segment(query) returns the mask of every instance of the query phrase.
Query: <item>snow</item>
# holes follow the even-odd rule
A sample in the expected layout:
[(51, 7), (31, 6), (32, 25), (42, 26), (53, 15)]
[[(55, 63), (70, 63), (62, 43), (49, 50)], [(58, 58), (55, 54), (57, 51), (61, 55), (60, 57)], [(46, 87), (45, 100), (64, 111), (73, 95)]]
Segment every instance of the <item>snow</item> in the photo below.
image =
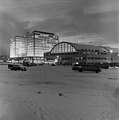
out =
[[(70, 66), (53, 66), (47, 65), (41, 66), (29, 67), (27, 71), (10, 71), (7, 67), (7, 65), (0, 65), (0, 120), (119, 120), (119, 68), (102, 69), (102, 73), (84, 72), (80, 73), (77, 71), (72, 71)], [(59, 97), (59, 93), (63, 94)]]

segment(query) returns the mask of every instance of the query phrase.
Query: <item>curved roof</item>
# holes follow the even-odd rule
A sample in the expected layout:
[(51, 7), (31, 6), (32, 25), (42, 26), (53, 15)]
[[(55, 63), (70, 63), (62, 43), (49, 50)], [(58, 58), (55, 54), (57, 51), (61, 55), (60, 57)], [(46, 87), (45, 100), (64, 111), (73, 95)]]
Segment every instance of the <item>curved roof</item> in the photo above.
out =
[(77, 51), (82, 49), (86, 49), (95, 50), (93, 51), (98, 50), (101, 52), (110, 52), (108, 50), (104, 48), (105, 47), (91, 45), (85, 44), (74, 43), (68, 42), (61, 42), (57, 44), (51, 49), (51, 52), (54, 48), (56, 46), (60, 44), (65, 43), (69, 44), (74, 47)]

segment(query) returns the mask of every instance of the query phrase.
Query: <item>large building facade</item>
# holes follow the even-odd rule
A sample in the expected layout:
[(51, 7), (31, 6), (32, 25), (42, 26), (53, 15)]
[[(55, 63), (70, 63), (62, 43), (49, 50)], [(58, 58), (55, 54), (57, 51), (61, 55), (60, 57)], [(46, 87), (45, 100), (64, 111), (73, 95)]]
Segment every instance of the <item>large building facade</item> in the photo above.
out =
[(51, 51), (44, 54), (45, 60), (50, 61), (57, 61), (62, 64), (62, 63), (67, 62), (71, 64), (78, 62), (93, 63), (108, 63), (106, 62), (110, 63), (111, 61), (111, 55), (109, 50), (103, 47), (99, 46), (90, 45), (74, 43), (66, 42), (61, 42), (57, 44), (51, 49)]
[(45, 52), (46, 52), (50, 51), (53, 46), (59, 42), (58, 36), (53, 33), (44, 32), (38, 31), (33, 31), (32, 33), (28, 34), (27, 35), (27, 57), (43, 57)]
[(27, 50), (26, 37), (22, 36), (14, 36), (14, 37), (10, 39), (10, 57), (12, 58), (21, 57), (25, 57), (27, 55), (26, 52)]
[(21, 36), (16, 36), (11, 39), (10, 40), (10, 58), (15, 58), (19, 59), (24, 58), (29, 58), (32, 62), (35, 61), (39, 61), (44, 58), (44, 53), (50, 51), (54, 45), (56, 45), (59, 41), (59, 40), (58, 36), (53, 33), (44, 32), (38, 31), (32, 31), (32, 32), (27, 34), (25, 37)]

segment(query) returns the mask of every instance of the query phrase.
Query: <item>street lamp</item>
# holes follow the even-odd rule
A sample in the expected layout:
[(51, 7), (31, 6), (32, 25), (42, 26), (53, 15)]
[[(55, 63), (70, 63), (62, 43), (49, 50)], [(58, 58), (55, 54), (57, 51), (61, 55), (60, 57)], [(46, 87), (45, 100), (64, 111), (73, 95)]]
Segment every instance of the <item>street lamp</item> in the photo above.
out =
[(113, 55), (112, 57), (113, 50), (112, 49), (110, 50), (111, 56), (111, 64), (113, 61), (113, 57), (112, 59)]
[(110, 50), (110, 53), (113, 53), (113, 50)]

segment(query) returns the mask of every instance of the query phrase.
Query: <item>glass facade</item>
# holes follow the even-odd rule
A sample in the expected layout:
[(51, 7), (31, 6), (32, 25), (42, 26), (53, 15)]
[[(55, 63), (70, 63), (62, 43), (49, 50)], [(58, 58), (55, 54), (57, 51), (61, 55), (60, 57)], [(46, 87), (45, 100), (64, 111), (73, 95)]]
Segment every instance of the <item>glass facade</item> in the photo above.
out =
[(43, 57), (45, 52), (47, 52), (51, 50), (53, 46), (59, 42), (58, 38), (59, 37), (53, 34), (54, 33), (49, 33), (37, 31), (33, 31), (32, 33), (27, 35), (27, 44), (28, 42), (27, 47), (27, 56), (28, 56)]
[(44, 53), (50, 51), (54, 45), (58, 43), (59, 41), (59, 40), (58, 36), (57, 36), (52, 33), (43, 32), (39, 31), (33, 31), (32, 33), (28, 33), (25, 37), (21, 36), (15, 36), (14, 38), (10, 39), (10, 56), (11, 58), (16, 57), (44, 57)]
[(57, 45), (51, 50), (51, 53), (67, 53), (70, 52), (68, 53), (72, 52), (76, 52), (76, 49), (71, 45), (67, 43), (61, 43)]
[(10, 39), (10, 56), (11, 58), (16, 56), (15, 49), (16, 51), (16, 44), (14, 39)]
[(10, 57), (25, 57), (26, 55), (26, 38), (22, 36), (16, 36), (10, 40)]

